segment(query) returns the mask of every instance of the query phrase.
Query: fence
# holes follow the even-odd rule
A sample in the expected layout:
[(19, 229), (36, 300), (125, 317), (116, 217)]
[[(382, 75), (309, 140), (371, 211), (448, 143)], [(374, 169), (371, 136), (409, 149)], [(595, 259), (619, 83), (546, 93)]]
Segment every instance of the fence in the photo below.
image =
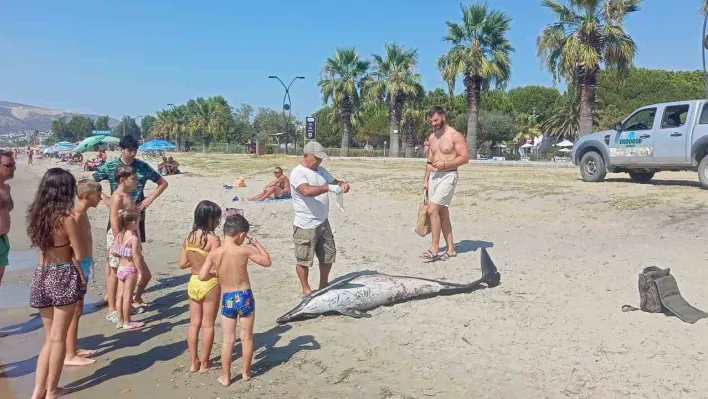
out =
[[(247, 154), (246, 145), (223, 143), (211, 143), (206, 149), (202, 143), (194, 143), (191, 152), (219, 153), (226, 154)], [(348, 157), (380, 157), (389, 156), (391, 150), (376, 149), (350, 148)], [(556, 147), (550, 147), (527, 157), (531, 161), (547, 161), (559, 158)], [(518, 160), (522, 159), (517, 152), (508, 153), (499, 155), (497, 151), (484, 151), (479, 153), (478, 159), (489, 159), (500, 156), (509, 161)], [(266, 146), (266, 154), (285, 154), (285, 150), (284, 146), (278, 146), (274, 144)], [(325, 148), (325, 152), (330, 156), (339, 157), (341, 152), (340, 148)], [(289, 151), (289, 155), (298, 155), (302, 154), (302, 146), (298, 145), (296, 149), (291, 145)], [(423, 158), (423, 147), (419, 147), (417, 151), (413, 151), (411, 158)], [(404, 150), (399, 153), (399, 157), (405, 157)]]

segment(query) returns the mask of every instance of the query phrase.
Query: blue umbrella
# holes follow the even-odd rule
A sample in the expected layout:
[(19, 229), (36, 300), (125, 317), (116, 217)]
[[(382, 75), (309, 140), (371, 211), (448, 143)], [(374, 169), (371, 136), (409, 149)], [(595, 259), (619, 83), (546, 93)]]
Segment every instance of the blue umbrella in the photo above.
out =
[(177, 147), (168, 141), (160, 139), (155, 139), (144, 143), (137, 149), (143, 151), (166, 150), (173, 149)]
[(74, 148), (74, 144), (69, 142), (63, 141), (58, 143), (57, 143), (54, 148), (55, 151), (66, 151), (71, 150)]

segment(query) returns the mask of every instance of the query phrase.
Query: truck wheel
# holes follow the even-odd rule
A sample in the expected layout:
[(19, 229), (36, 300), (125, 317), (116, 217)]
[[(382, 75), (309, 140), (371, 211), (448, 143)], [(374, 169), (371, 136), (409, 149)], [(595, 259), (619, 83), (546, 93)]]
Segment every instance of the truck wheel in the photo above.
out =
[(708, 189), (708, 155), (707, 155), (703, 157), (698, 166), (698, 175), (701, 185), (704, 189)]
[(635, 182), (636, 183), (646, 183), (650, 181), (654, 176), (656, 172), (629, 172), (630, 177), (631, 181)]
[(594, 151), (590, 151), (583, 155), (580, 164), (580, 171), (583, 181), (588, 182), (598, 182), (603, 180), (607, 173), (605, 163), (600, 154)]

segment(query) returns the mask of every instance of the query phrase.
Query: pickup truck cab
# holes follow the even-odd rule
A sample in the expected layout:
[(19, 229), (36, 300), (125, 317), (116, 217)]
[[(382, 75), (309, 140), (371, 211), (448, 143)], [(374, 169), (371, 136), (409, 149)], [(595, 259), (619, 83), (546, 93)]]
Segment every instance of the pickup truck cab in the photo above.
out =
[(700, 182), (704, 188), (708, 188), (708, 103), (705, 99), (656, 104), (643, 107), (636, 110), (623, 121), (616, 124), (614, 129), (593, 133), (580, 137), (573, 146), (571, 157), (573, 164), (579, 166), (582, 179), (587, 182), (595, 182), (602, 181), (608, 172), (615, 173), (629, 172), (631, 180), (640, 183), (645, 183), (651, 180), (658, 171), (697, 171)]

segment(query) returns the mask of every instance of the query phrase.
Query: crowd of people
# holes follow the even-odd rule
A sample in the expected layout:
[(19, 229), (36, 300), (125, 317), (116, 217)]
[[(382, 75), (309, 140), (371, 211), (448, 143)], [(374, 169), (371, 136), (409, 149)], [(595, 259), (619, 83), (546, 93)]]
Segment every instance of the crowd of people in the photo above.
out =
[[(130, 135), (120, 140), (120, 157), (104, 162), (90, 178), (77, 181), (72, 173), (62, 168), (49, 168), (43, 176), (27, 213), (27, 231), (31, 245), (40, 251), (40, 264), (33, 273), (29, 305), (39, 310), (45, 330), (45, 341), (38, 356), (33, 398), (52, 398), (65, 392), (57, 386), (64, 365), (88, 365), (94, 362), (92, 348), (77, 348), (79, 323), (90, 274), (94, 272), (93, 237), (87, 211), (103, 203), (109, 210), (109, 220), (106, 232), (105, 276), (107, 291), (104, 301), (108, 308), (105, 318), (119, 330), (132, 330), (144, 327), (144, 323), (132, 320), (132, 316), (143, 312), (150, 305), (142, 298), (152, 274), (143, 254), (143, 245), (146, 241), (146, 211), (168, 187), (167, 181), (147, 163), (135, 158), (138, 144)], [(214, 323), (220, 308), (223, 324), (220, 385), (227, 386), (232, 383), (231, 364), (237, 325), (240, 325), (243, 366), (241, 376), (244, 381), (252, 377), (253, 335), (255, 316), (255, 300), (247, 269), (249, 261), (268, 268), (272, 263), (269, 253), (249, 232), (249, 222), (240, 211), (225, 216), (220, 206), (210, 200), (202, 200), (196, 206), (191, 230), (183, 241), (179, 255), (179, 267), (192, 272), (186, 287), (189, 300), (190, 323), (187, 336), (191, 372), (208, 370), (214, 338)], [(281, 168), (274, 169), (275, 178), (257, 197), (290, 197), (294, 206), (293, 240), (296, 269), (302, 295), (310, 295), (309, 271), (317, 258), (320, 275), (318, 288), (323, 290), (329, 283), (329, 274), (338, 254), (333, 233), (329, 221), (329, 193), (341, 194), (350, 192), (349, 184), (332, 176), (321, 163), (328, 158), (322, 145), (314, 140), (305, 145), (300, 163), (285, 177)], [(448, 125), (443, 109), (435, 108), (429, 113), (434, 131), (428, 139), (430, 144), (423, 188), (430, 192), (429, 212), (433, 234), (431, 248), (422, 255), (430, 260), (455, 256), (448, 208), (457, 182), (457, 168), (468, 160), (466, 143), (463, 136)], [(15, 164), (12, 152), (0, 152), (0, 279), (8, 262), (10, 213), (14, 206), (7, 181), (14, 176)], [(442, 255), (437, 254), (441, 231), (447, 244), (447, 251)], [(158, 186), (149, 196), (145, 196), (144, 188), (149, 180)], [(100, 181), (109, 181), (111, 195), (103, 192)], [(215, 234), (220, 225), (224, 237)], [(202, 334), (201, 354), (197, 344)]]

